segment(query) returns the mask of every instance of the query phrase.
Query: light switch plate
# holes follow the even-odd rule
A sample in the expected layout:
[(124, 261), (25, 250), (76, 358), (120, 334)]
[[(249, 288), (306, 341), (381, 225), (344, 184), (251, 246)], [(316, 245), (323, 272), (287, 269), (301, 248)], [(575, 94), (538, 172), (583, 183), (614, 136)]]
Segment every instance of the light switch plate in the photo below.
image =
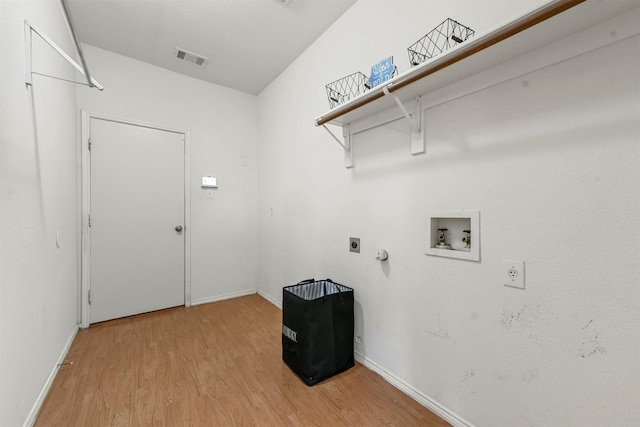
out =
[(204, 188), (217, 188), (217, 181), (216, 177), (206, 176), (202, 178), (202, 185), (200, 185)]

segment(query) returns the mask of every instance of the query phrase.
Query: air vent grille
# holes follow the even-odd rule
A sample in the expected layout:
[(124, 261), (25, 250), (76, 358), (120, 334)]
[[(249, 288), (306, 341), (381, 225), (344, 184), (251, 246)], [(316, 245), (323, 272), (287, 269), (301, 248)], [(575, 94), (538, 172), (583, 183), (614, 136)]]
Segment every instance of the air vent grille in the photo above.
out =
[(275, 2), (280, 4), (284, 6), (288, 5), (289, 4), (291, 0), (274, 0)]
[(189, 62), (198, 66), (204, 67), (208, 62), (208, 58), (180, 48), (176, 47), (174, 53), (176, 58), (182, 60)]

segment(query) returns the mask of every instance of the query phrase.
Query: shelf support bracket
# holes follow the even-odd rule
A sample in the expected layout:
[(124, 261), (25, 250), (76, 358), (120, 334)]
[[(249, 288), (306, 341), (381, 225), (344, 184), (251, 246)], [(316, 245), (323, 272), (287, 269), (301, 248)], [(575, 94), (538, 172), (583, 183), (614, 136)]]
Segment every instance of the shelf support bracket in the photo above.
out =
[(390, 96), (395, 101), (399, 108), (402, 112), (404, 116), (409, 122), (412, 129), (413, 131), (413, 121), (410, 115), (400, 100), (396, 95), (391, 93), (388, 88), (388, 86), (384, 86), (383, 88), (383, 92), (386, 96)]
[(416, 97), (416, 107), (415, 112), (413, 117), (411, 137), (411, 148), (410, 146), (411, 154), (414, 155), (421, 154), (426, 152), (426, 144), (424, 128), (424, 115), (422, 110), (421, 97)]
[(346, 150), (347, 148), (345, 144), (337, 137), (335, 135), (324, 123), (322, 126), (333, 138), (342, 148)]
[(354, 166), (353, 157), (353, 152), (352, 135), (350, 130), (350, 126), (348, 124), (343, 126), (343, 136), (345, 143), (345, 155), (344, 164), (345, 168), (351, 168)]
[(324, 123), (322, 126), (333, 138), (344, 150), (345, 154), (345, 167), (350, 168), (354, 166), (353, 160), (351, 138), (352, 136), (349, 129), (349, 125), (342, 126), (343, 134), (343, 143)]
[(401, 111), (404, 117), (409, 121), (410, 127), (410, 150), (412, 155), (420, 154), (426, 151), (423, 129), (423, 115), (421, 107), (421, 97), (416, 97), (416, 107), (413, 116), (408, 112), (399, 98), (394, 94), (389, 91), (388, 86), (383, 86), (383, 92), (386, 96), (390, 96), (395, 102)]

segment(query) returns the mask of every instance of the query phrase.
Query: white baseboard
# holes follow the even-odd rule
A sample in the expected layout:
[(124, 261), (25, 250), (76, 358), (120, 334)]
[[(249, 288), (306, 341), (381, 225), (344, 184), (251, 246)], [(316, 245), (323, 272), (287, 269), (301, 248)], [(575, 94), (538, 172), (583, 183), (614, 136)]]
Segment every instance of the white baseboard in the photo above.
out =
[(262, 297), (273, 304), (274, 305), (281, 310), (282, 310), (282, 306), (281, 302), (280, 302), (262, 290), (258, 289), (257, 293)]
[(79, 329), (79, 325), (76, 325), (73, 330), (64, 347), (59, 358), (58, 359), (45, 383), (24, 424), (23, 427), (32, 427), (35, 422), (42, 405), (60, 368), (60, 364), (63, 363)]
[(357, 361), (369, 369), (375, 372), (388, 382), (428, 409), (456, 427), (474, 427), (472, 424), (460, 417), (422, 393), (375, 362), (356, 351), (354, 354)]
[(257, 289), (250, 289), (244, 291), (233, 293), (220, 295), (212, 297), (203, 298), (194, 300), (192, 300), (191, 304), (192, 306), (221, 301), (240, 297), (244, 296), (251, 295), (258, 293)]

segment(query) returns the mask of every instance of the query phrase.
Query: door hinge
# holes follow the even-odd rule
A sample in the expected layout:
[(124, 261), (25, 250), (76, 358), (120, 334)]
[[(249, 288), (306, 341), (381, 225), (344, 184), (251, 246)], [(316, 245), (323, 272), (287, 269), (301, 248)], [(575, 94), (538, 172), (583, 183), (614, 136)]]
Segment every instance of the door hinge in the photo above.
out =
[(92, 148), (92, 142), (91, 138), (88, 138), (88, 148), (90, 152)]
[(90, 306), (92, 301), (91, 298), (91, 290), (89, 290), (88, 293), (88, 303)]
[(91, 214), (89, 214), (88, 217), (88, 227), (91, 227), (92, 225), (91, 218)]

